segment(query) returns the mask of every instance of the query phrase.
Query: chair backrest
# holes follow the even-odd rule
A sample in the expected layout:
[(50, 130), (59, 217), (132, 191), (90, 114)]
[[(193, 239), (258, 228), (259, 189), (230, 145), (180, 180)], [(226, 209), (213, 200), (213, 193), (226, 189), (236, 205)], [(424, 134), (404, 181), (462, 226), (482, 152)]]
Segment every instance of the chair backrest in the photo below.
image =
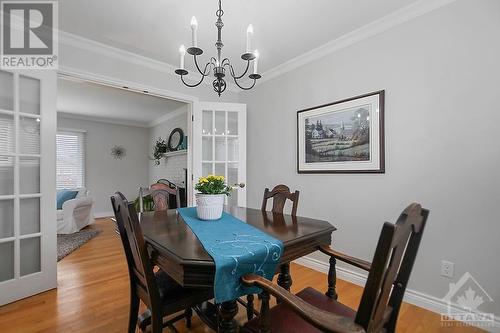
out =
[[(150, 186), (149, 192), (153, 199), (155, 208), (155, 211), (163, 211), (172, 208), (180, 208), (180, 194), (179, 187), (173, 188), (166, 184), (162, 183), (155, 183)], [(171, 201), (171, 197), (174, 197), (176, 206), (175, 207)]]
[(160, 296), (154, 275), (153, 268), (147, 249), (137, 214), (133, 204), (128, 202), (122, 193), (116, 192), (111, 198), (113, 208), (119, 232), (126, 256), (129, 272), (130, 282), (132, 290), (150, 307), (156, 307), (161, 306)]
[(166, 179), (162, 178), (157, 180), (157, 183), (162, 183), (167, 185), (172, 188), (175, 188), (176, 186), (176, 184)]
[(365, 328), (366, 332), (394, 332), (399, 311), (406, 288), (417, 253), (428, 215), (429, 211), (422, 208), (419, 204), (413, 203), (403, 211), (395, 225), (387, 222), (383, 225), (368, 277), (355, 320), (355, 322)]
[(272, 212), (277, 213), (283, 214), (284, 207), (287, 199), (291, 200), (293, 204), (292, 207), (291, 215), (295, 216), (297, 211), (299, 195), (299, 191), (296, 191), (293, 193), (290, 192), (290, 188), (285, 185), (281, 184), (274, 187), (271, 191), (267, 188), (265, 189), (263, 199), (261, 210), (266, 212), (267, 201), (271, 198), (273, 199), (273, 203)]

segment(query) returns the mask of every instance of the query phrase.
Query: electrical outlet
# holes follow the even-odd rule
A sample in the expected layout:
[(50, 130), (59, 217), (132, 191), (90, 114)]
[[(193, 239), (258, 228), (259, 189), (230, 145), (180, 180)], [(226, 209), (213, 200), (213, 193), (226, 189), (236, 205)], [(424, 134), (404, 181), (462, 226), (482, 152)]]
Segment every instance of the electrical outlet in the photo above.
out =
[(453, 278), (454, 274), (454, 263), (449, 261), (443, 260), (441, 262), (441, 276), (449, 278)]

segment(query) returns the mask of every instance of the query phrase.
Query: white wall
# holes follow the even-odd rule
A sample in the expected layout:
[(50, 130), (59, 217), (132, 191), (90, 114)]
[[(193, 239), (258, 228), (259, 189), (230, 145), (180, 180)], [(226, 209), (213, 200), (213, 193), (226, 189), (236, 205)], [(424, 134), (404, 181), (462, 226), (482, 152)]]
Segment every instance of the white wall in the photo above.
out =
[[(411, 202), (419, 202), (431, 212), (409, 288), (440, 298), (447, 294), (449, 280), (440, 276), (440, 260), (445, 259), (455, 262), (455, 282), (466, 270), (472, 274), (496, 302), (480, 309), (500, 314), (500, 268), (498, 264), (500, 225), (497, 207), (500, 203), (500, 142), (498, 138), (500, 83), (500, 43), (500, 2), (496, 0), (460, 0), (379, 35), (363, 41), (281, 76), (258, 85), (254, 91), (240, 93), (240, 101), (248, 104), (248, 203), (250, 207), (259, 207), (264, 189), (282, 182), (301, 192), (298, 214), (331, 221), (338, 229), (334, 236), (334, 248), (370, 260), (383, 223), (387, 220), (394, 222), (402, 209)], [(298, 175), (296, 171), (296, 111), (380, 89), (386, 90), (386, 173), (382, 175)], [(320, 260), (326, 262), (327, 257), (317, 255)]]
[[(152, 184), (162, 178), (170, 180), (177, 184), (183, 183), (185, 178), (184, 168), (187, 168), (187, 154), (164, 158), (160, 161), (160, 165), (155, 165), (154, 161), (149, 161), (149, 184)], [(152, 157), (153, 148), (159, 136), (167, 142), (170, 134), (172, 130), (178, 127), (181, 128), (185, 136), (188, 135), (187, 130), (188, 105), (186, 103), (186, 106), (174, 111), (175, 116), (149, 129), (149, 153)]]
[[(80, 129), (86, 131), (86, 173), (85, 178), (86, 186), (91, 192), (95, 200), (94, 209), (95, 214), (112, 212), (110, 197), (116, 190), (120, 191), (130, 200), (134, 200), (138, 195), (138, 186), (148, 184), (148, 151), (149, 137), (148, 128), (119, 125), (87, 120), (65, 118), (58, 116), (58, 128)], [(122, 145), (126, 150), (126, 155), (122, 160), (116, 159), (110, 155), (111, 148), (116, 145)]]

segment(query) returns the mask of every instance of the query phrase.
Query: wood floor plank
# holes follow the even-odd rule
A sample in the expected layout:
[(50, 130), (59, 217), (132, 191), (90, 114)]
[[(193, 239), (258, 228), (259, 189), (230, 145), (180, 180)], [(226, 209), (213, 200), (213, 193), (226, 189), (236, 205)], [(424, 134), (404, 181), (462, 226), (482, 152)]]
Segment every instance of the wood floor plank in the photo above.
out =
[[(114, 225), (110, 219), (98, 219), (90, 228), (99, 229), (103, 232), (58, 263), (58, 289), (50, 291), (0, 307), (0, 333), (19, 333), (90, 332), (123, 333), (127, 330), (129, 296), (128, 275), (126, 262), (119, 237), (114, 231)], [(483, 332), (477, 328), (467, 327), (441, 327), (439, 315), (409, 304), (404, 304), (402, 308), (397, 331), (402, 333), (417, 332), (428, 333), (437, 332), (456, 333)], [(293, 280), (292, 291), (297, 292), (307, 286), (313, 286), (317, 289), (327, 290), (326, 275), (293, 263), (291, 269)], [(353, 308), (358, 306), (362, 288), (347, 282), (339, 280), (337, 286), (340, 301)], [(211, 332), (195, 315), (192, 328), (188, 330), (182, 321), (175, 325), (180, 332), (206, 333)], [(240, 309), (237, 319), (244, 323), (245, 311)]]

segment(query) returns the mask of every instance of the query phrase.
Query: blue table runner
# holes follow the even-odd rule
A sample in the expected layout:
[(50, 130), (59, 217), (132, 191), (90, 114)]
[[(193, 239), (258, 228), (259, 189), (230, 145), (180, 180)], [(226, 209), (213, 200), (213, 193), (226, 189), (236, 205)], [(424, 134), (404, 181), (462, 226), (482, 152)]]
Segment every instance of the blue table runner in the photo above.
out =
[(249, 273), (254, 273), (272, 280), (283, 251), (283, 245), (281, 241), (276, 239), (248, 224), (225, 212), (221, 219), (213, 221), (204, 221), (197, 219), (196, 207), (178, 208), (179, 214), (197, 237), (204, 248), (215, 261), (215, 273), (214, 292), (216, 304), (232, 300), (244, 295), (259, 293), (261, 289), (254, 287), (245, 287), (240, 281), (240, 277)]

